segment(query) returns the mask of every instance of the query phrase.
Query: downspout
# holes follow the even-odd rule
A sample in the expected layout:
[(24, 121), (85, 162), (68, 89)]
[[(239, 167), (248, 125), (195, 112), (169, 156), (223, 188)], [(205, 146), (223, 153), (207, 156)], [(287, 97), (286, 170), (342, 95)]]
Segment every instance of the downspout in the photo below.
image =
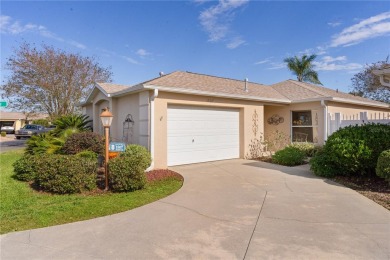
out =
[(157, 99), (159, 92), (158, 94), (158, 89), (154, 89), (154, 91), (153, 95), (150, 100), (150, 150), (152, 161), (151, 165), (150, 166), (147, 170), (148, 171), (152, 170), (154, 167), (154, 150), (155, 132), (155, 121), (154, 123), (155, 117), (155, 107), (154, 102), (156, 97)]
[(321, 106), (322, 106), (325, 108), (323, 109), (324, 113), (324, 144), (327, 139), (328, 135), (328, 107), (325, 102), (325, 100), (321, 100)]

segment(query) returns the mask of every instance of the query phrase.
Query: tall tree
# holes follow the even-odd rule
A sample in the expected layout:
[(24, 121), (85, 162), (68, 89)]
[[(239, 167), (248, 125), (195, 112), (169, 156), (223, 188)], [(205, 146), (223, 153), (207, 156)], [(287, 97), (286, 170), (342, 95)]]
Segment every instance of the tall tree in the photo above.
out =
[(294, 56), (294, 57), (285, 58), (284, 61), (287, 65), (288, 69), (293, 72), (293, 74), (297, 76), (297, 80), (301, 82), (305, 81), (306, 82), (310, 82), (316, 84), (323, 84), (318, 80), (318, 75), (314, 68), (313, 62), (316, 57), (316, 55), (312, 55), (308, 56), (306, 54), (301, 57)]
[(112, 74), (109, 68), (103, 68), (92, 58), (66, 52), (47, 45), (42, 45), (41, 51), (27, 43), (23, 43), (7, 61), (6, 68), (11, 71), (11, 75), (7, 78), (5, 83), (1, 87), (4, 96), (10, 99), (10, 107), (16, 110), (25, 112), (44, 113), (48, 113), (51, 118), (56, 118), (62, 115), (74, 114), (77, 109), (77, 103), (86, 97), (95, 82), (102, 81), (107, 82), (111, 81)]
[(351, 80), (352, 82), (352, 91), (349, 93), (356, 95), (387, 103), (390, 103), (390, 89), (380, 83), (380, 77), (372, 73), (373, 70), (381, 69), (390, 67), (389, 60), (388, 56), (384, 61), (380, 61), (371, 64), (367, 64), (365, 68), (360, 72), (354, 75)]

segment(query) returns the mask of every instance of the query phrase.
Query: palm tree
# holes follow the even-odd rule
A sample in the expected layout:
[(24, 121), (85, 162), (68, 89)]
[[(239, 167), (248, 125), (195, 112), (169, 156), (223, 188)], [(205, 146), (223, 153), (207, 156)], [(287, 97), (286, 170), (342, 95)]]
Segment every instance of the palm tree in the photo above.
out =
[(285, 61), (289, 70), (293, 72), (293, 74), (297, 76), (297, 80), (301, 82), (306, 81), (304, 82), (309, 82), (322, 85), (323, 84), (319, 81), (317, 72), (313, 69), (314, 65), (312, 63), (316, 56), (315, 54), (309, 56), (305, 54), (300, 58), (296, 56), (284, 59), (284, 63)]

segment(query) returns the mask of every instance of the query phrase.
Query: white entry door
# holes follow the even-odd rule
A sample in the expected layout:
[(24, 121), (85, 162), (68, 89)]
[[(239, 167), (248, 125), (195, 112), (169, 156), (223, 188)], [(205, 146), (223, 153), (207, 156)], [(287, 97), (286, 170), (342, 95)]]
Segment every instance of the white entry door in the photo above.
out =
[(167, 118), (168, 166), (194, 163), (236, 158), (239, 158), (239, 109), (187, 106), (169, 105), (168, 108)]

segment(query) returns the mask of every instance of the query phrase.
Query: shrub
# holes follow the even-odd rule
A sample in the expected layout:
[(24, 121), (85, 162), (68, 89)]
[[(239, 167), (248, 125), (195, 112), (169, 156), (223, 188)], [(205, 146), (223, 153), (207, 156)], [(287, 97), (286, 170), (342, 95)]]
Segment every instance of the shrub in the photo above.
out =
[(2, 137), (6, 137), (6, 132), (2, 131), (1, 134)]
[(55, 137), (53, 136), (49, 133), (41, 133), (43, 134), (33, 135), (27, 142), (27, 146), (25, 152), (27, 154), (33, 155), (40, 154), (57, 154), (62, 153), (62, 146), (64, 145), (65, 141), (65, 137)]
[(21, 157), (21, 158), (14, 162), (13, 166), (14, 168), (15, 178), (22, 181), (31, 181), (34, 179), (35, 173), (35, 167), (34, 167), (37, 162), (39, 158), (31, 155), (25, 154), (25, 155)]
[(387, 180), (389, 183), (390, 185), (390, 150), (386, 150), (381, 153), (378, 159), (377, 164), (376, 171), (376, 175)]
[(76, 156), (93, 160), (97, 160), (98, 156), (98, 154), (92, 151), (84, 151), (77, 153)]
[(303, 152), (304, 152), (307, 157), (313, 157), (315, 154), (320, 148), (320, 147), (315, 145), (312, 143), (305, 142), (303, 143), (299, 142), (295, 142), (291, 144), (288, 146), (293, 147)]
[(35, 171), (34, 184), (38, 186), (42, 190), (55, 193), (64, 194), (79, 193), (85, 190), (91, 190), (96, 188), (96, 175), (97, 165), (96, 161), (78, 156), (60, 155), (53, 155), (55, 154), (42, 157), (36, 163), (34, 167)]
[(349, 126), (341, 129), (331, 135), (326, 142), (321, 153), (316, 155), (311, 162), (311, 168), (316, 175), (323, 176), (350, 175), (358, 174), (363, 175), (371, 175), (375, 173), (375, 169), (379, 155), (382, 151), (390, 149), (390, 126), (382, 124), (367, 124), (360, 126)]
[(128, 145), (125, 152), (121, 153), (121, 155), (109, 161), (109, 178), (110, 186), (113, 191), (123, 192), (124, 191), (132, 191), (141, 189), (146, 185), (145, 170), (150, 166), (151, 160), (150, 154), (145, 147), (137, 145)]
[(89, 131), (93, 128), (91, 128), (91, 124), (92, 120), (89, 120), (87, 115), (66, 115), (59, 118), (54, 121), (54, 125), (56, 125), (56, 128), (52, 131), (54, 135), (59, 136), (63, 134), (61, 133), (67, 130), (71, 130), (73, 132), (78, 132)]
[(287, 147), (283, 149), (276, 152), (272, 157), (272, 161), (278, 164), (289, 166), (291, 166), (303, 164), (305, 156), (304, 152), (294, 147), (288, 146)]
[(79, 153), (83, 151), (91, 151), (97, 154), (103, 154), (104, 152), (104, 142), (102, 138), (99, 134), (91, 132), (82, 132), (80, 133), (75, 133), (71, 135), (66, 139), (65, 143), (62, 148), (63, 152), (66, 154), (75, 154)]

